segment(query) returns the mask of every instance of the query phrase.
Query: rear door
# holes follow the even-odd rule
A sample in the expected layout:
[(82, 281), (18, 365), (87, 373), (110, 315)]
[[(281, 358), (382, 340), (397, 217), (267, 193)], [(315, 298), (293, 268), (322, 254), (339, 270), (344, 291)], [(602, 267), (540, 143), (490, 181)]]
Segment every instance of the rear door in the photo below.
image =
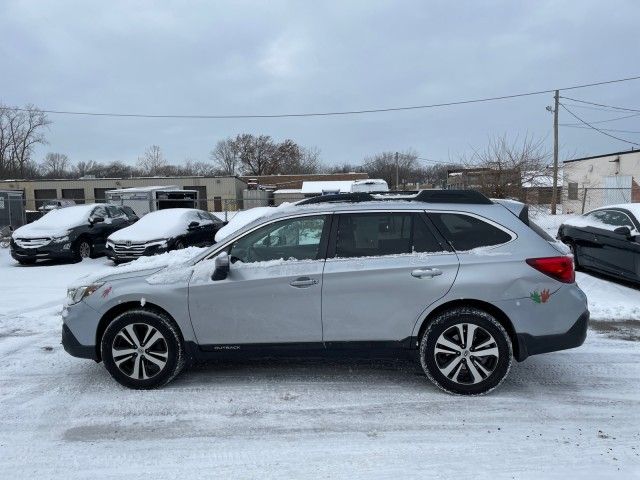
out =
[(322, 308), (323, 340), (327, 342), (366, 341), (400, 341), (410, 337), (415, 324), (428, 306), (446, 294), (453, 284), (458, 268), (457, 256), (432, 229), (424, 213), (413, 211), (391, 212), (341, 212), (334, 221), (331, 244), (323, 275)]

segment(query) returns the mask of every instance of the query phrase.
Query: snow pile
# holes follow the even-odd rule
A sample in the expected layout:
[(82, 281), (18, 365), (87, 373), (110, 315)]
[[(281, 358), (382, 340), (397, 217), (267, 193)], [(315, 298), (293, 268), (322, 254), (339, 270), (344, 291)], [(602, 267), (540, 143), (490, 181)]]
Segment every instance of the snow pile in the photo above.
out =
[(69, 229), (79, 226), (88, 222), (89, 217), (96, 204), (83, 205), (68, 207), (62, 209), (52, 210), (39, 219), (29, 224), (23, 226), (17, 229), (13, 233), (13, 238), (32, 238), (54, 236), (64, 236)]
[(576, 272), (576, 280), (579, 287), (584, 291), (587, 296), (591, 319), (596, 320), (610, 320), (614, 321), (629, 320), (640, 320), (640, 291), (620, 284), (609, 281), (581, 272)]
[(204, 222), (196, 216), (197, 210), (184, 208), (173, 208), (151, 212), (144, 216), (134, 224), (113, 233), (109, 236), (109, 240), (116, 241), (125, 241), (142, 242), (159, 239), (166, 239), (186, 234), (188, 230), (187, 228), (190, 222), (195, 221), (202, 223)]

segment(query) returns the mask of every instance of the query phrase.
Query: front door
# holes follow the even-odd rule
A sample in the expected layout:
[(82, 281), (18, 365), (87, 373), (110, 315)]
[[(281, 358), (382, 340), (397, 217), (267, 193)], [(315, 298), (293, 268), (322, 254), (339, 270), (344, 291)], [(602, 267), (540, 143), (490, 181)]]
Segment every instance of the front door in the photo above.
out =
[(323, 283), (323, 338), (325, 342), (364, 341), (399, 341), (410, 337), (415, 324), (428, 305), (445, 295), (453, 283), (458, 269), (458, 257), (432, 231), (423, 213), (411, 212), (378, 212), (374, 213), (345, 213), (338, 215), (335, 248), (330, 247), (330, 253), (325, 265)]
[(234, 242), (227, 250), (231, 260), (230, 272), (225, 280), (211, 281), (214, 260), (207, 260), (198, 265), (189, 285), (189, 310), (198, 343), (202, 346), (216, 346), (250, 344), (306, 343), (322, 341), (321, 306), (322, 275), (328, 234), (329, 216), (311, 215), (276, 221), (249, 232)]

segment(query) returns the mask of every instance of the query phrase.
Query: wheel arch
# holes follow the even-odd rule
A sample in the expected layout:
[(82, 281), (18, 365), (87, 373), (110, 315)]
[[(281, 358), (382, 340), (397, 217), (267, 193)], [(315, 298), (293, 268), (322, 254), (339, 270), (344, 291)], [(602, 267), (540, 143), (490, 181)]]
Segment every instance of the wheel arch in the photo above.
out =
[(177, 323), (167, 311), (161, 307), (153, 303), (147, 302), (142, 307), (139, 301), (130, 301), (116, 305), (107, 311), (102, 317), (99, 322), (96, 332), (95, 349), (96, 347), (96, 357), (98, 362), (102, 360), (101, 355), (100, 347), (104, 333), (107, 327), (115, 318), (121, 314), (131, 310), (143, 310), (163, 316), (170, 320), (175, 325), (176, 329), (180, 336), (183, 343), (182, 332)]
[(418, 335), (414, 338), (419, 342), (430, 323), (441, 313), (447, 310), (460, 307), (474, 307), (485, 311), (495, 317), (498, 322), (504, 327), (508, 334), (512, 344), (513, 352), (514, 357), (518, 360), (522, 359), (518, 337), (511, 321), (507, 315), (501, 309), (490, 303), (485, 301), (474, 299), (457, 299), (439, 305), (430, 312), (423, 320), (418, 331)]

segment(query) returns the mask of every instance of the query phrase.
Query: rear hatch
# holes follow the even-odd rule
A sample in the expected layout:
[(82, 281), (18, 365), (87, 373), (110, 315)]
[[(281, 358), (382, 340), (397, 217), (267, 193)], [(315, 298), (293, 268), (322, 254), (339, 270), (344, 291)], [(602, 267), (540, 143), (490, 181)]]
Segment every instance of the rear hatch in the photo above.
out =
[(565, 256), (571, 252), (568, 247), (555, 239), (550, 235), (541, 227), (529, 218), (529, 210), (528, 205), (514, 200), (502, 199), (492, 199), (492, 201), (503, 206), (522, 221), (526, 225), (538, 235), (546, 241), (556, 250)]

